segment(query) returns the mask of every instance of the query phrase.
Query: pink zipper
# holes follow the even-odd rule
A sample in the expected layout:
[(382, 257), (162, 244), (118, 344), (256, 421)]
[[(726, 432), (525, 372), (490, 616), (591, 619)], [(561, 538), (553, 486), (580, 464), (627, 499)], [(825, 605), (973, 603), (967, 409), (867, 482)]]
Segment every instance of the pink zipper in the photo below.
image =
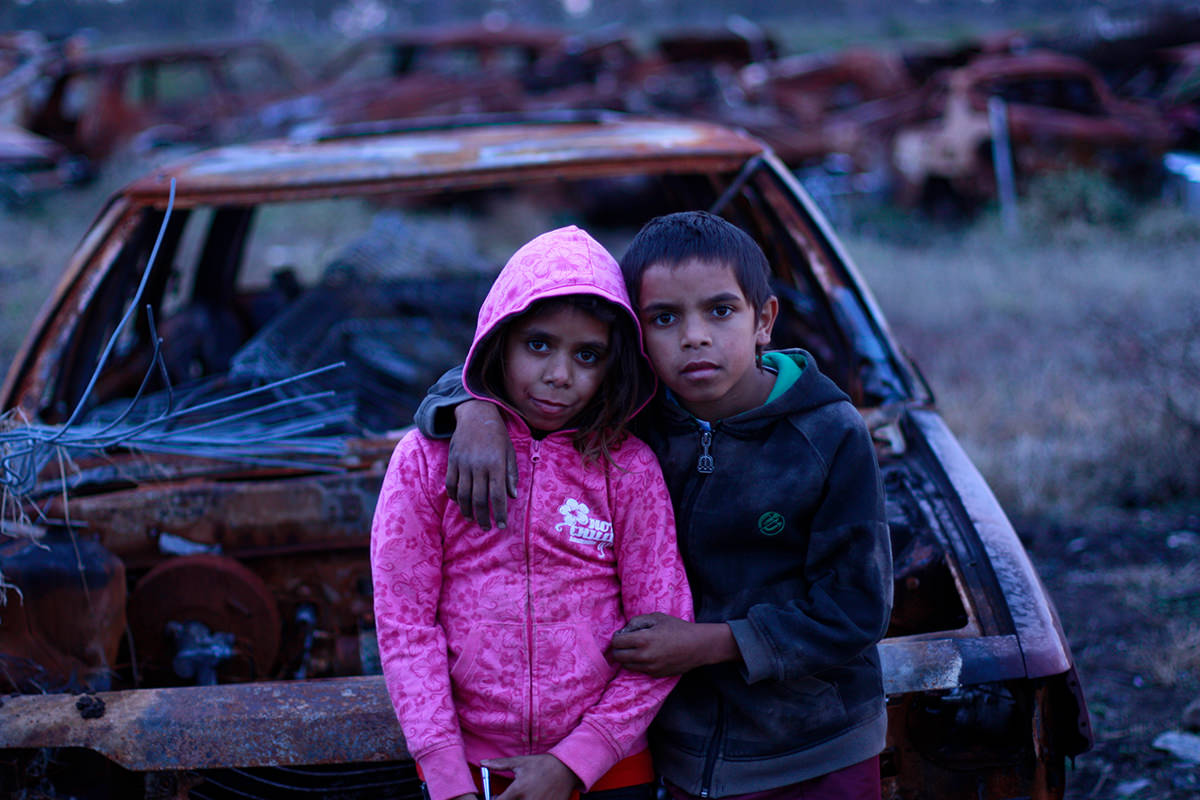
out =
[(531, 535), (533, 496), (535, 485), (533, 473), (540, 460), (540, 440), (531, 439), (531, 465), (529, 480), (529, 497), (525, 516), (524, 535), (526, 570), (526, 626), (528, 661), (527, 722), (527, 753), (531, 753), (535, 735), (534, 700), (534, 674), (536, 659), (534, 649), (534, 632), (532, 586)]

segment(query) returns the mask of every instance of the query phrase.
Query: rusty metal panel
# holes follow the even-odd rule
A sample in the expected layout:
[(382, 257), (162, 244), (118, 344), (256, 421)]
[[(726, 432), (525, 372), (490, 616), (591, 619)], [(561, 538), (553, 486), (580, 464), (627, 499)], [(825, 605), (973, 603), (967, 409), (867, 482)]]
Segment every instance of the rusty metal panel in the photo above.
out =
[(987, 112), (988, 99), (996, 95), (1008, 103), (1008, 133), (1018, 179), (1075, 165), (1102, 169), (1117, 178), (1127, 180), (1153, 173), (1172, 136), (1162, 116), (1150, 105), (1115, 98), (1095, 69), (1079, 59), (1057, 53), (1035, 52), (1018, 54), (984, 55), (959, 68), (946, 70), (934, 76), (926, 86), (924, 120), (901, 127), (891, 157), (901, 180), (897, 192), (902, 202), (917, 203), (929, 180), (945, 180), (963, 198), (976, 202), (995, 193), (993, 170), (989, 160), (983, 156), (993, 136)]
[(1071, 667), (1071, 659), (1065, 636), (1047, 599), (1047, 594), (1013, 528), (991, 491), (939, 415), (931, 411), (913, 410), (911, 416), (953, 484), (989, 558), (989, 562), (1002, 589), (1016, 630), (1028, 677), (1035, 678), (1064, 673)]
[[(310, 470), (276, 465), (241, 465), (192, 455), (172, 453), (156, 453), (152, 456), (136, 452), (111, 452), (100, 456), (83, 454), (73, 458), (71, 469), (65, 477), (61, 474), (57, 464), (52, 464), (43, 469), (30, 499), (54, 501), (61, 494), (64, 482), (71, 493), (88, 494), (100, 489), (157, 482), (179, 481), (218, 476), (225, 480), (275, 480), (309, 474)], [(397, 442), (408, 429), (404, 428), (377, 439), (346, 439), (344, 454), (328, 465), (334, 472), (353, 471), (366, 469), (382, 474)]]
[(33, 539), (0, 537), (0, 563), (4, 566), (0, 587), (0, 691), (57, 691), (67, 687), (111, 688), (111, 677), (126, 626), (126, 566), (94, 541), (63, 535)]
[[(254, 114), (269, 104), (288, 98), (307, 88), (310, 78), (288, 54), (266, 40), (243, 39), (182, 45), (119, 47), (97, 52), (67, 53), (48, 62), (41, 71), (55, 85), (52, 90), (36, 97), (27, 91), (27, 108), (20, 122), (35, 132), (42, 133), (90, 159), (103, 160), (144, 132), (154, 128), (157, 135), (168, 132), (170, 140), (228, 140), (254, 120)], [(158, 98), (152, 88), (136, 99), (123, 89), (132, 78), (149, 87), (165, 69), (182, 65), (207, 81), (204, 89), (184, 104)], [(252, 60), (268, 68), (271, 76), (264, 82), (241, 86), (229, 78), (230, 71), (238, 63)], [(78, 91), (69, 85), (82, 80), (95, 84), (82, 108), (67, 109), (63, 97)]]
[(341, 138), (301, 143), (278, 141), (217, 149), (162, 170), (131, 185), (129, 194), (144, 201), (165, 202), (170, 179), (177, 180), (177, 203), (182, 206), (223, 193), (282, 193), (379, 183), (381, 190), (485, 186), (519, 174), (561, 169), (564, 177), (593, 174), (599, 169), (605, 174), (668, 171), (673, 168), (735, 170), (744, 160), (764, 149), (759, 141), (730, 129), (701, 122), (630, 119), (609, 124), (501, 125), (460, 128), (451, 136), (440, 130), (417, 131), (395, 136)]
[(879, 649), (883, 670), (885, 691), (888, 695), (950, 689), (963, 685), (1023, 678), (1025, 674), (1020, 645), (1015, 635), (985, 637), (888, 639), (880, 643)]
[[(370, 524), (383, 474), (382, 465), (375, 471), (333, 475), (312, 475), (283, 480), (164, 482), (131, 489), (70, 498), (70, 519), (83, 524), (112, 552), (133, 564), (151, 563), (160, 554), (158, 540), (163, 533), (178, 536), (196, 544), (218, 546), (222, 552), (242, 557), (321, 547), (367, 546)], [(48, 515), (60, 518), (65, 516), (59, 497), (50, 504)]]
[(79, 695), (25, 695), (6, 698), (0, 710), (0, 748), (82, 747), (96, 751), (129, 770), (150, 771), (402, 760), (409, 757), (382, 676), (121, 691), (96, 693), (83, 707), (104, 711), (98, 718), (83, 718)]

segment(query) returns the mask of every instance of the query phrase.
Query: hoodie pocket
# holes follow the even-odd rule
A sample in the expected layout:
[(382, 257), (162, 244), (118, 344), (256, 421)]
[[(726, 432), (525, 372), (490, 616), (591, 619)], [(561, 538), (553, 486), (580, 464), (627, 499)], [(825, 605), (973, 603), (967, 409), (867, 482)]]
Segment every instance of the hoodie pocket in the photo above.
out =
[(525, 626), (519, 623), (486, 622), (473, 625), (450, 668), (456, 710), (463, 727), (519, 735), (525, 731), (529, 702), (529, 655), (525, 645)]
[(584, 711), (594, 705), (617, 672), (617, 667), (605, 658), (599, 638), (591, 625), (573, 622), (565, 623), (540, 624), (535, 628), (534, 665), (535, 700), (537, 707), (538, 737), (556, 740), (577, 726)]
[(735, 701), (726, 705), (729, 718), (727, 753), (731, 758), (757, 757), (783, 753), (808, 746), (843, 730), (848, 721), (845, 708), (836, 686), (818, 678), (812, 676), (781, 681), (764, 681), (747, 688), (744, 696), (735, 695)]

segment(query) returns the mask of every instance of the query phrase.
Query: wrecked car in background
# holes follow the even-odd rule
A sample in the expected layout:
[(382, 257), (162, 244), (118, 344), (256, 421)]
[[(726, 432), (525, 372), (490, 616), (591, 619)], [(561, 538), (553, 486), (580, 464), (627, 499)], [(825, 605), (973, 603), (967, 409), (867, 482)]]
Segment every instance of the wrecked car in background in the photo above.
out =
[(953, 209), (969, 208), (997, 196), (993, 156), (994, 128), (988, 112), (989, 98), (1000, 98), (1007, 109), (1007, 131), (1013, 169), (1018, 185), (1037, 174), (1075, 167), (1098, 169), (1129, 188), (1153, 188), (1171, 138), (1169, 127), (1150, 106), (1115, 98), (1093, 67), (1078, 59), (1044, 50), (1026, 53), (982, 55), (962, 67), (935, 74), (922, 89), (924, 100), (919, 120), (896, 133), (893, 154), (897, 199), (935, 209), (940, 205)]
[(916, 110), (914, 82), (900, 56), (863, 49), (848, 49), (837, 53), (795, 56), (749, 65), (738, 76), (746, 101), (758, 116), (745, 113), (743, 126), (768, 142), (784, 162), (795, 167), (814, 165), (837, 153), (850, 159), (854, 171), (863, 172), (886, 165), (889, 135)]
[(557, 29), (506, 24), (494, 27), (480, 25), (454, 26), (371, 35), (348, 44), (321, 70), (311, 91), (284, 104), (307, 106), (303, 110), (315, 127), (409, 118), (500, 112), (587, 109), (631, 110), (630, 96), (639, 96), (646, 73), (654, 69), (620, 31), (602, 30), (574, 36)]
[(93, 171), (88, 159), (72, 154), (59, 144), (15, 126), (0, 122), (0, 206), (11, 208), (24, 205), (39, 193), (83, 183), (93, 176)]
[(478, 24), (373, 35), (353, 42), (329, 61), (318, 77), (312, 94), (314, 117), (328, 125), (413, 117), (517, 110), (524, 106), (528, 92), (526, 83), (538, 62), (560, 48), (566, 37), (564, 32), (547, 28), (509, 26), (493, 29)]
[[(1065, 759), (1090, 747), (1091, 730), (1070, 653), (1050, 601), (1002, 509), (937, 412), (929, 391), (896, 343), (847, 254), (788, 169), (760, 140), (719, 125), (604, 114), (553, 123), (464, 121), (460, 126), (226, 147), (154, 171), (113, 196), (87, 232), (4, 381), (0, 404), (12, 412), (0, 434), (7, 495), (0, 557), (7, 602), (0, 610), (0, 692), (15, 692), (0, 705), (0, 793), (36, 788), (50, 797), (269, 797), (286, 790), (337, 793), (337, 797), (418, 796), (418, 786), (378, 668), (367, 548), (371, 517), (389, 454), (430, 382), (467, 352), (478, 303), (507, 255), (532, 236), (558, 224), (579, 223), (617, 253), (650, 215), (705, 207), (747, 229), (769, 256), (782, 309), (773, 344), (808, 348), (866, 418), (878, 444), (895, 558), (895, 611), (881, 651), (890, 724), (881, 766), (885, 798), (1057, 798), (1064, 793)], [(63, 453), (69, 440), (93, 448)]]
[(40, 79), (28, 90), (22, 126), (98, 163), (129, 144), (142, 148), (178, 143), (215, 144), (262, 133), (263, 127), (283, 132), (285, 121), (261, 120), (256, 115), (265, 106), (306, 89), (308, 77), (282, 50), (267, 42), (252, 39), (173, 46), (143, 46), (65, 54), (43, 67)]
[(38, 81), (47, 64), (69, 52), (80, 52), (83, 40), (75, 38), (50, 42), (32, 30), (0, 34), (0, 207), (11, 208), (21, 206), (40, 193), (86, 182), (94, 172), (88, 159), (72, 153), (61, 144), (20, 127), (26, 116), (28, 92)]

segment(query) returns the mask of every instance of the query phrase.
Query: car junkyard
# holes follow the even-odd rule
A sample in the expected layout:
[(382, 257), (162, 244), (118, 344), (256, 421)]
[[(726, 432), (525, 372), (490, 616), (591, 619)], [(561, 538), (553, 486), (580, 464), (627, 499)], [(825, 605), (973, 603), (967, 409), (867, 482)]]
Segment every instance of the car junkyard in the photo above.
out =
[[(481, 298), (516, 247), (550, 228), (576, 223), (618, 256), (647, 219), (677, 210), (708, 209), (748, 231), (768, 257), (781, 310), (770, 346), (805, 348), (852, 401), (871, 431), (884, 482), (894, 564), (894, 608), (881, 650), (889, 725), (881, 770), (883, 798), (1176, 800), (1200, 790), (1200, 699), (1184, 708), (1200, 686), (1199, 392), (1200, 321), (1180, 269), (1200, 239), (1196, 83), (1200, 17), (1187, 9), (1119, 27), (1097, 10), (1098, 32), (1037, 33), (1003, 28), (945, 45), (911, 38), (893, 46), (828, 34), (814, 50), (794, 27), (696, 11), (664, 25), (584, 24), (610, 12), (579, 0), (570, 27), (528, 23), (511, 0), (464, 20), (362, 0), (331, 0), (345, 15), (309, 49), (258, 23), (219, 37), (153, 43), (53, 30), (0, 33), (0, 240), (0, 394), (0, 796), (19, 798), (422, 797), (423, 792), (380, 673), (367, 542), (387, 461), (430, 384), (468, 351)], [(237, 10), (241, 23), (288, 5), (278, 0)], [(0, 25), (39, 5), (84, 0), (32, 0), (0, 15)], [(49, 260), (38, 238), (63, 238)], [(669, 0), (628, 1), (659, 13)]]
[[(370, 514), (388, 454), (428, 383), (465, 352), (477, 303), (522, 216), (550, 208), (618, 246), (646, 215), (686, 208), (710, 208), (751, 231), (770, 256), (785, 311), (773, 345), (807, 347), (854, 400), (874, 432), (885, 478), (895, 558), (895, 613), (882, 648), (891, 732), (882, 768), (887, 797), (1057, 797), (1063, 792), (1065, 760), (1090, 745), (1087, 713), (1055, 612), (1004, 513), (941, 419), (850, 261), (791, 173), (758, 140), (716, 125), (602, 114), (572, 122), (463, 124), (393, 133), (230, 146), (152, 172), (114, 195), (82, 242), (6, 380), (2, 403), (28, 419), (21, 445), (7, 432), (6, 474), (20, 481), (27, 536), (5, 544), (4, 578), (22, 593), (3, 618), (6, 688), (17, 693), (0, 706), (0, 737), (9, 792), (48, 782), (67, 792), (83, 770), (100, 770), (121, 796), (223, 796), (227, 784), (337, 785), (370, 796), (376, 783), (404, 772), (405, 750), (377, 668), (366, 548)], [(313, 243), (298, 241), (295, 225), (311, 228), (335, 203), (351, 211)], [(81, 446), (70, 467), (53, 455), (73, 441)]]
[[(296, 58), (270, 41), (243, 37), (175, 45), (93, 47), (81, 36), (51, 43), (27, 31), (0, 41), (11, 67), (0, 61), (0, 102), (9, 125), (50, 140), (90, 172), (120, 153), (176, 145), (200, 146), (274, 137), (314, 127), (455, 114), (596, 108), (706, 119), (741, 127), (766, 140), (789, 166), (815, 174), (825, 168), (847, 176), (846, 184), (905, 206), (938, 211), (948, 196), (964, 212), (996, 198), (997, 170), (1011, 170), (1019, 182), (1074, 166), (1100, 169), (1130, 188), (1153, 193), (1168, 149), (1191, 146), (1195, 102), (1189, 87), (1189, 50), (1198, 26), (1192, 17), (1167, 17), (1142, 37), (1093, 44), (1002, 33), (947, 48), (929, 44), (891, 50), (854, 47), (803, 54), (788, 54), (767, 30), (737, 15), (724, 25), (665, 31), (644, 43), (628, 31), (609, 28), (581, 33), (511, 22), (447, 24), (360, 36), (338, 45), (326, 59)], [(988, 116), (988, 97), (1009, 108), (1002, 127)], [(1106, 73), (1120, 81), (1110, 88)]]

